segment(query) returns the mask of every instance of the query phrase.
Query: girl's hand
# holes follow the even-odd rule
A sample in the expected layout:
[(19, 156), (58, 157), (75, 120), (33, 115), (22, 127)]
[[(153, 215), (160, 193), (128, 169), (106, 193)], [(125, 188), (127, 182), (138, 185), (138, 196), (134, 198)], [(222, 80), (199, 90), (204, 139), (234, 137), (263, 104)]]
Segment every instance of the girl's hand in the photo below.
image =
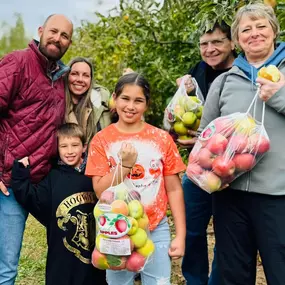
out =
[(133, 167), (136, 162), (138, 153), (137, 154), (137, 150), (133, 147), (133, 145), (129, 143), (122, 143), (121, 149), (120, 150), (118, 154), (122, 161), (122, 165), (124, 166), (131, 167), (129, 168)]
[(259, 77), (255, 81), (261, 85), (260, 89), (260, 93), (259, 95), (260, 99), (266, 102), (267, 101), (277, 92), (283, 87), (285, 86), (285, 78), (283, 74), (283, 73), (280, 72), (280, 80), (277, 82), (273, 82), (269, 80)]
[(172, 241), (168, 252), (170, 257), (174, 260), (178, 259), (184, 256), (185, 248), (185, 238), (181, 238), (175, 237)]
[(28, 165), (29, 167), (29, 161), (28, 157), (25, 157), (20, 160), (18, 160), (18, 162), (23, 164), (26, 169)]

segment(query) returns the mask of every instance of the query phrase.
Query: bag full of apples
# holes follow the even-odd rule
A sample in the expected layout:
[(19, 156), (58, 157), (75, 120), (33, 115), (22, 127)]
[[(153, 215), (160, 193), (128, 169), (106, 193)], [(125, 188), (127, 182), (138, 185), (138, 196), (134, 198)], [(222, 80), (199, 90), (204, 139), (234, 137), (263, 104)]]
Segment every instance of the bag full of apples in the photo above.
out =
[[(270, 141), (264, 127), (264, 120), (265, 104), (263, 101), (262, 118), (260, 123), (252, 114), (251, 116), (250, 111), (256, 102), (260, 90), (259, 88), (246, 113), (236, 113), (226, 116), (220, 117), (210, 122), (200, 135), (189, 156), (188, 164), (186, 172), (188, 177), (201, 188), (210, 193), (221, 190), (227, 187), (229, 183), (244, 173), (252, 169), (270, 148)], [(255, 105), (253, 114), (255, 113)]]
[[(188, 139), (192, 138), (188, 135), (188, 130), (197, 130), (199, 126), (203, 108), (203, 96), (197, 83), (195, 78), (187, 78), (183, 77), (180, 86), (171, 100), (168, 104), (165, 110), (164, 114), (163, 125), (165, 130), (175, 133), (179, 139)], [(186, 90), (185, 86), (186, 80), (190, 80), (193, 82), (193, 86), (195, 86), (195, 96), (188, 96)]]
[(114, 186), (112, 186), (104, 191), (101, 195), (94, 209), (94, 214), (96, 222), (96, 243), (95, 248), (92, 254), (92, 262), (93, 266), (99, 269), (122, 270), (126, 270), (136, 272), (142, 271), (145, 265), (150, 261), (155, 248), (153, 241), (150, 238), (150, 234), (148, 228), (149, 221), (144, 209), (139, 192), (128, 188), (124, 182)]

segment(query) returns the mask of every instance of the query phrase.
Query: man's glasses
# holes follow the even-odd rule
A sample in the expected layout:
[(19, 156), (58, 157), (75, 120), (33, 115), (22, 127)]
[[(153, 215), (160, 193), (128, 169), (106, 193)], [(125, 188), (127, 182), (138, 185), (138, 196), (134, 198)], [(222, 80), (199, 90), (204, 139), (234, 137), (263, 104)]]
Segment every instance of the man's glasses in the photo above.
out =
[(199, 46), (203, 51), (203, 49), (207, 49), (209, 45), (210, 42), (211, 44), (212, 45), (216, 47), (221, 47), (223, 44), (225, 39), (227, 39), (227, 37), (223, 37), (225, 38), (217, 39), (209, 41), (200, 42), (199, 45)]

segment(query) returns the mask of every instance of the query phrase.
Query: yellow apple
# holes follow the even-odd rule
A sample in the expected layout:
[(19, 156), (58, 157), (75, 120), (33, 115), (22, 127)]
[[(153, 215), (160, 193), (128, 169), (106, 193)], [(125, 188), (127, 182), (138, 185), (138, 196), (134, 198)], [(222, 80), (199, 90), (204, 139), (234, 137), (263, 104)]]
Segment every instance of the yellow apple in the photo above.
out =
[(140, 248), (137, 249), (137, 252), (143, 256), (146, 257), (150, 256), (154, 251), (155, 250), (155, 246), (152, 240), (148, 239), (147, 240), (145, 244), (145, 245)]
[(136, 200), (133, 200), (128, 203), (129, 215), (134, 218), (137, 219), (141, 218), (142, 217), (144, 213), (144, 209), (142, 203), (140, 201)]
[(131, 228), (128, 233), (129, 236), (135, 234), (138, 228), (138, 221), (134, 218), (129, 216), (128, 219), (129, 219), (132, 226), (131, 227)]
[(143, 217), (142, 217), (136, 221), (138, 221), (138, 227), (145, 230), (148, 228), (149, 222), (148, 216), (145, 214), (144, 213)]
[(131, 235), (130, 238), (133, 243), (135, 248), (139, 248), (143, 247), (146, 243), (147, 239), (148, 239), (146, 231), (142, 230), (144, 229), (138, 228), (135, 234)]

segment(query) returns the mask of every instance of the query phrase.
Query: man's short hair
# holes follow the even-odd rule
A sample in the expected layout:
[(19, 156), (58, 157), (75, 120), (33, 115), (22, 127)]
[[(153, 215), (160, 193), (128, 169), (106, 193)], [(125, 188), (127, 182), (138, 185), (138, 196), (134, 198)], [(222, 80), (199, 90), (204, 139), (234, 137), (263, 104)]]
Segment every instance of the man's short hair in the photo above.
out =
[(217, 29), (221, 30), (227, 37), (230, 41), (231, 39), (231, 27), (228, 25), (223, 21), (219, 22), (221, 23), (217, 22), (215, 23), (212, 29), (209, 30), (204, 33), (208, 33), (210, 34), (212, 33)]

